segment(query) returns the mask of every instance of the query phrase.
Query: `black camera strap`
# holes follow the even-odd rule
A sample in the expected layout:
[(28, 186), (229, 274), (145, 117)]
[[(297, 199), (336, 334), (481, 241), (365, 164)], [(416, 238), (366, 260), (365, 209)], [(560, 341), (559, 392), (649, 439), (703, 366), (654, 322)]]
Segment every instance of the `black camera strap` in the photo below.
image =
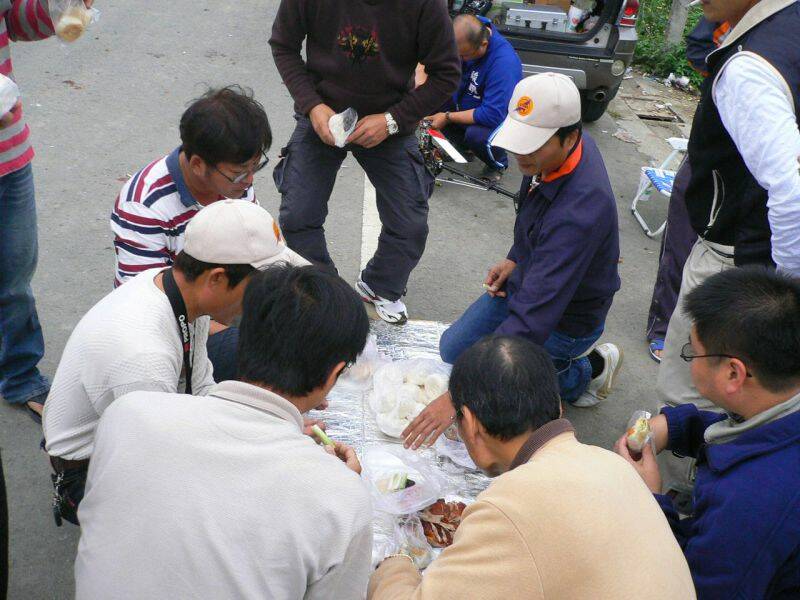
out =
[(187, 312), (184, 300), (176, 282), (171, 268), (163, 271), (163, 285), (165, 293), (169, 301), (175, 317), (182, 344), (183, 352), (183, 360), (186, 384), (184, 393), (192, 395), (192, 341), (189, 329)]

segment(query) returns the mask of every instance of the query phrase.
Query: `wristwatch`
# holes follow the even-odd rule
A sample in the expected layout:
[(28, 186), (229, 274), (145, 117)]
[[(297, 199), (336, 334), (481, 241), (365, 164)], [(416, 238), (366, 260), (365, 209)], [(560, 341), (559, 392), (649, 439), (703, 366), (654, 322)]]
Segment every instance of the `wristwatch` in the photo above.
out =
[(398, 133), (399, 128), (396, 122), (391, 113), (387, 112), (384, 115), (387, 125), (387, 130), (389, 135), (393, 135)]

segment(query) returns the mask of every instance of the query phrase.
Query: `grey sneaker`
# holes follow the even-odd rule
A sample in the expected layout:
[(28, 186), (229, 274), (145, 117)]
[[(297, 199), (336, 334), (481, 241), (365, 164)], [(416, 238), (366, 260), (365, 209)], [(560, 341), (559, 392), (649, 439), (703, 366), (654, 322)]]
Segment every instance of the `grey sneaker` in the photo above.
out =
[(587, 389), (572, 405), (578, 407), (591, 407), (606, 399), (610, 393), (616, 376), (621, 368), (623, 361), (623, 353), (621, 349), (615, 345), (610, 343), (598, 345), (594, 350), (603, 358), (605, 364), (602, 372), (596, 377), (591, 380)]
[(391, 324), (395, 324), (399, 325), (405, 323), (408, 319), (406, 306), (400, 299), (392, 301), (377, 295), (371, 289), (364, 281), (360, 279), (355, 283), (355, 288), (361, 297), (363, 301), (373, 304), (378, 315), (381, 319)]

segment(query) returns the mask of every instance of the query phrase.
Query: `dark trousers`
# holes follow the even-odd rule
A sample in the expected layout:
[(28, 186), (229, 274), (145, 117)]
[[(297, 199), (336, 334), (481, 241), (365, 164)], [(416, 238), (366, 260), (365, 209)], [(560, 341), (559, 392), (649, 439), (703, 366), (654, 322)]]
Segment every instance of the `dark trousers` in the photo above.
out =
[(238, 347), (239, 331), (238, 327), (230, 327), (207, 338), (207, 351), (208, 357), (213, 367), (213, 377), (216, 382), (231, 380), (236, 380), (238, 368)]
[(2, 464), (2, 457), (0, 454), (0, 600), (5, 600), (7, 596), (9, 566), (8, 555), (9, 525), (8, 521), (7, 500), (6, 487)]
[(648, 340), (665, 339), (669, 321), (676, 306), (681, 285), (683, 269), (689, 255), (697, 239), (697, 234), (691, 225), (685, 202), (685, 194), (691, 175), (688, 160), (684, 160), (676, 175), (668, 207), (667, 223), (662, 237), (658, 271), (651, 302), (646, 333)]
[(394, 135), (370, 150), (356, 145), (340, 148), (327, 145), (317, 136), (308, 118), (296, 115), (297, 125), (272, 176), (282, 197), (280, 208), (280, 225), (289, 246), (307, 259), (325, 266), (336, 268), (327, 248), (324, 225), (328, 212), (328, 203), (338, 171), (348, 151), (352, 153), (376, 189), (377, 207), (382, 225), (377, 251), (361, 274), (361, 278), (377, 294), (390, 300), (397, 300), (404, 294), (409, 276), (418, 263), (424, 251), (428, 232), (428, 202), (435, 181), (425, 167), (415, 135)]
[(508, 160), (506, 151), (497, 147), (488, 148), (488, 140), (494, 129), (480, 125), (473, 125), (467, 126), (452, 124), (443, 129), (444, 135), (455, 145), (462, 150), (466, 149), (470, 150), (485, 164), (496, 169), (508, 167)]

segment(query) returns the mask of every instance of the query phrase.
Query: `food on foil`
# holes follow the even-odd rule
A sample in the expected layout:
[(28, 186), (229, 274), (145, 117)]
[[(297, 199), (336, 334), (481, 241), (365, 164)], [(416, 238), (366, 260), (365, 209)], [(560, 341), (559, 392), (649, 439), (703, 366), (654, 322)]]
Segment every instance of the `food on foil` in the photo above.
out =
[(467, 505), (463, 502), (457, 501), (448, 502), (443, 499), (439, 499), (434, 503), (421, 512), (419, 516), (428, 543), (435, 548), (445, 548), (452, 544), (455, 532), (461, 522), (462, 514)]
[(433, 359), (413, 359), (406, 361), (398, 361), (383, 365), (375, 373), (373, 380), (373, 389), (370, 405), (375, 413), (378, 426), (385, 435), (399, 438), (408, 425), (435, 399), (447, 390), (448, 378), (444, 371), (443, 364)]

